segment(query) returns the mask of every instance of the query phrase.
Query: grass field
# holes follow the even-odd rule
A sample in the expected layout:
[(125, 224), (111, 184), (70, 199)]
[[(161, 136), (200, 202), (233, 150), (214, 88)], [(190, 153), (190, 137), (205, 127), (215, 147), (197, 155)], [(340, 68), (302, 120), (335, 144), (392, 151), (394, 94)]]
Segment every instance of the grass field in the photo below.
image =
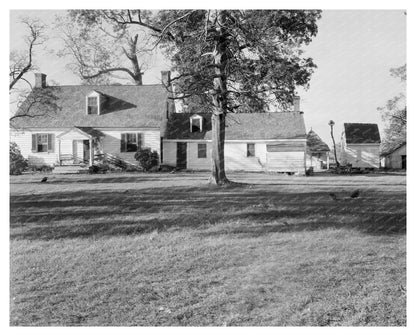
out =
[[(226, 188), (215, 188), (206, 184), (207, 174), (142, 174), (50, 176), (48, 183), (40, 183), (41, 175), (12, 176), (10, 188), (10, 325), (154, 325), (231, 326), (240, 325), (271, 326), (406, 325), (406, 177), (389, 175), (325, 176), (301, 177), (258, 174), (235, 174), (228, 177), (243, 184)], [(358, 199), (348, 198), (349, 194), (358, 187), (362, 193)], [(342, 200), (334, 201), (329, 195), (333, 191)]]

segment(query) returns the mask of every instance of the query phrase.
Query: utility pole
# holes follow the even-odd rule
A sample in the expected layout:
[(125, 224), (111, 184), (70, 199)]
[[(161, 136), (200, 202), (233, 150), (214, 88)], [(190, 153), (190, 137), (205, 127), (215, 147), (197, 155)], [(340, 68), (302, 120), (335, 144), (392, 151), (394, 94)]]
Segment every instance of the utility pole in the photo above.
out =
[(340, 165), (337, 158), (336, 150), (336, 146), (333, 134), (333, 127), (335, 124), (336, 123), (332, 120), (330, 120), (329, 123), (328, 123), (331, 128), (331, 135), (333, 143), (334, 149), (334, 155), (336, 163), (337, 169)]

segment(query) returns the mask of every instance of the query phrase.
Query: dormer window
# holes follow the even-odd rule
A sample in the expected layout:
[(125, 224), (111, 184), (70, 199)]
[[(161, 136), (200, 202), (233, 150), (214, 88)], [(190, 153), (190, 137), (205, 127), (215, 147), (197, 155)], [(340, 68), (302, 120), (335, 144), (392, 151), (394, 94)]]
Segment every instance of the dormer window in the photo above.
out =
[(202, 132), (202, 126), (203, 120), (202, 116), (198, 115), (193, 115), (190, 119), (190, 129), (191, 133), (196, 132)]
[(87, 109), (87, 113), (90, 114), (98, 114), (98, 97), (88, 97)]
[(89, 115), (100, 115), (101, 113), (101, 106), (103, 102), (103, 98), (101, 94), (99, 92), (93, 91), (91, 93), (87, 95), (86, 100), (86, 114)]

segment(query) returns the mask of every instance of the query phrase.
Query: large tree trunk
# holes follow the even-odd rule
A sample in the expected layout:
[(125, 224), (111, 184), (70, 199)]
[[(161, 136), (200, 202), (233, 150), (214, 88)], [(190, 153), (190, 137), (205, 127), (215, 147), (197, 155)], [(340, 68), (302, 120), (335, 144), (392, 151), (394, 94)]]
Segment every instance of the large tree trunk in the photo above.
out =
[(141, 86), (143, 84), (142, 81), (142, 69), (141, 69), (137, 55), (137, 47), (138, 35), (137, 33), (134, 37), (129, 40), (129, 48), (127, 51), (123, 49), (126, 56), (131, 62), (133, 70), (131, 76), (137, 85)]
[(225, 171), (224, 149), (225, 139), (225, 113), (219, 114), (213, 113), (212, 116), (212, 173), (210, 181), (211, 183), (215, 183), (218, 185), (223, 185), (229, 183), (229, 181), (226, 176)]
[(225, 122), (227, 110), (227, 98), (226, 75), (225, 70), (227, 63), (227, 56), (226, 52), (227, 48), (227, 36), (224, 27), (225, 16), (224, 11), (219, 11), (217, 23), (217, 30), (218, 34), (217, 43), (214, 53), (215, 72), (216, 76), (214, 80), (214, 91), (212, 95), (214, 110), (212, 116), (212, 174), (210, 180), (211, 183), (215, 183), (218, 185), (223, 185), (229, 183), (225, 173), (224, 155), (225, 135)]

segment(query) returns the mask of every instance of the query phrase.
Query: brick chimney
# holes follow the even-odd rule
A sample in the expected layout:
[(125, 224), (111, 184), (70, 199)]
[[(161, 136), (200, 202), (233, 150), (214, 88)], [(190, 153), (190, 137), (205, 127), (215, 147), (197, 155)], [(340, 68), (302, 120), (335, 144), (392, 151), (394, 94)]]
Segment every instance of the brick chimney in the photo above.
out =
[(46, 86), (46, 74), (40, 73), (35, 73), (35, 88), (45, 88)]
[(300, 98), (299, 96), (295, 96), (293, 100), (294, 110), (294, 112), (300, 112)]

